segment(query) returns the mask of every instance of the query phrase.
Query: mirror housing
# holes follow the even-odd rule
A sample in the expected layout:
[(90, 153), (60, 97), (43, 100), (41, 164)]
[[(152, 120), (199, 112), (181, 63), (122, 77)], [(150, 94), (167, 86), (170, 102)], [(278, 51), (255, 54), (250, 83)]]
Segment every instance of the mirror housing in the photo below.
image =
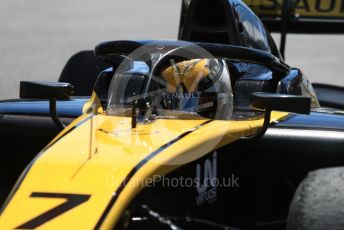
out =
[(20, 84), (20, 98), (27, 99), (50, 99), (54, 98), (57, 100), (66, 100), (70, 99), (70, 96), (73, 95), (74, 91), (74, 87), (69, 83), (57, 82), (49, 82), (21, 81)]
[(66, 127), (59, 118), (58, 115), (56, 105), (56, 100), (68, 100), (73, 93), (74, 95), (74, 87), (70, 83), (56, 82), (37, 82), (22, 81), (20, 84), (20, 98), (25, 99), (49, 99), (50, 114), (55, 124), (58, 128), (62, 130)]
[(303, 114), (310, 114), (311, 110), (311, 98), (309, 97), (292, 95), (282, 94), (277, 94), (261, 92), (256, 92), (251, 95), (251, 107), (254, 109), (265, 112), (263, 125), (256, 135), (249, 137), (242, 138), (248, 140), (255, 140), (259, 139), (264, 135), (268, 128), (270, 123), (271, 114), (272, 110), (287, 112)]
[(254, 92), (251, 97), (251, 107), (257, 110), (264, 111), (271, 111), (273, 110), (287, 112), (302, 114), (310, 114), (311, 106), (311, 98), (309, 97), (292, 95), (282, 94), (265, 93), (261, 92)]

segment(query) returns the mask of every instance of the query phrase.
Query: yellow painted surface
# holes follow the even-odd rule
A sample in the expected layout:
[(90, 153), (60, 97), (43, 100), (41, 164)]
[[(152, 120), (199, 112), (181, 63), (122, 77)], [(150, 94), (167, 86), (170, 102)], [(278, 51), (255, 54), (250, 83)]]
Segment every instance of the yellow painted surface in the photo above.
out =
[[(302, 0), (298, 1), (294, 0), (296, 4), (295, 14), (305, 17), (315, 17), (319, 18), (324, 17), (335, 17), (344, 18), (344, 2), (341, 0)], [(281, 14), (281, 4), (284, 0), (243, 0), (248, 5), (254, 10), (256, 14), (280, 16)]]
[[(121, 193), (103, 223), (102, 228), (109, 229), (113, 226), (131, 201), (142, 187), (140, 182), (155, 175), (165, 174), (183, 165), (195, 160), (224, 145), (233, 142), (241, 137), (253, 134), (257, 128), (261, 126), (263, 120), (251, 121), (213, 121), (203, 126), (199, 126), (207, 120), (186, 120), (160, 119), (148, 124), (138, 124), (137, 129), (131, 129), (131, 118), (125, 117), (115, 117), (103, 115), (97, 115), (78, 126), (66, 135), (60, 139), (37, 158), (16, 192), (0, 217), (0, 229), (13, 229), (40, 215), (64, 202), (64, 199), (48, 198), (33, 198), (29, 196), (34, 192), (83, 194), (91, 196), (89, 200), (62, 214), (40, 226), (39, 229), (93, 229), (115, 192), (132, 169), (140, 162), (153, 152), (186, 132), (193, 131), (163, 150), (156, 156), (144, 164), (134, 175), (129, 183)], [(273, 113), (273, 119), (278, 119), (286, 115), (285, 113)], [(83, 115), (81, 120), (91, 115)]]
[(162, 72), (162, 76), (168, 84), (167, 85), (167, 92), (180, 92), (178, 88), (182, 83), (186, 88), (188, 92), (196, 92), (198, 84), (203, 78), (209, 77), (210, 70), (212, 66), (209, 65), (209, 59), (195, 59), (181, 62), (169, 67)]

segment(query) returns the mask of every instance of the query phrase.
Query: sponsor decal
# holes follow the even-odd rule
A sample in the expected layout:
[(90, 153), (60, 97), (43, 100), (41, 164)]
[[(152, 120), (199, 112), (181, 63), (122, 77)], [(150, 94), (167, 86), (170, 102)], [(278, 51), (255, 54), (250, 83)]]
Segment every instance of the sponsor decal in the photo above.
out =
[[(295, 14), (307, 17), (307, 16), (326, 17), (344, 17), (344, 0), (293, 0), (295, 5)], [(244, 0), (245, 3), (253, 9), (256, 13), (264, 15), (264, 14), (281, 15), (281, 7), (283, 0)]]
[(199, 99), (201, 94), (200, 92), (186, 93), (175, 93), (165, 92), (167, 93), (163, 93), (162, 96), (165, 99)]
[(196, 174), (197, 184), (196, 189), (198, 194), (196, 197), (196, 204), (199, 205), (206, 203), (212, 203), (216, 201), (217, 193), (216, 180), (217, 182), (217, 152), (214, 152), (212, 158), (210, 159), (206, 159), (203, 164), (197, 164), (196, 167)]
[(30, 197), (33, 198), (59, 199), (63, 199), (66, 201), (65, 202), (49, 210), (48, 210), (32, 219), (17, 227), (16, 229), (34, 229), (39, 227), (44, 224), (76, 207), (82, 204), (87, 201), (88, 201), (91, 196), (92, 195), (78, 194), (69, 194), (55, 193), (33, 192)]

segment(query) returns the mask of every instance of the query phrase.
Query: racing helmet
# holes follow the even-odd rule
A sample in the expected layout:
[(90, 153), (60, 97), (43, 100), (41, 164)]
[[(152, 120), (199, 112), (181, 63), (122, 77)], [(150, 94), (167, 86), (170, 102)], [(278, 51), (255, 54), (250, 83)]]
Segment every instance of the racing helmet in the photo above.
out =
[(163, 84), (160, 85), (163, 89), (161, 94), (163, 107), (168, 110), (175, 110), (196, 113), (201, 116), (212, 119), (222, 119), (226, 120), (231, 118), (233, 105), (233, 97), (229, 72), (225, 61), (217, 59), (193, 59), (176, 63), (171, 62), (171, 65), (162, 71), (161, 76)]

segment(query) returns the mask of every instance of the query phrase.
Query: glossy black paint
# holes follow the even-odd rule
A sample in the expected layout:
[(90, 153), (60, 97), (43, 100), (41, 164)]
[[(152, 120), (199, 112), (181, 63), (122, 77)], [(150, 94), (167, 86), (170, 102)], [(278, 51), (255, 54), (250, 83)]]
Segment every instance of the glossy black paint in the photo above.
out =
[(236, 26), (235, 18), (235, 14), (229, 1), (225, 0), (210, 1), (198, 0), (191, 1), (183, 1), (181, 21), (178, 39), (195, 42), (206, 42), (236, 45), (240, 45), (240, 40)]
[[(14, 99), (12, 100), (6, 100), (0, 101), (0, 114), (16, 114), (20, 115), (21, 114), (30, 115), (30, 114), (38, 116), (43, 115), (49, 116), (50, 113), (49, 108), (49, 100), (23, 99)], [(89, 97), (83, 97), (85, 98), (79, 97), (81, 98), (72, 98), (71, 100), (59, 101), (57, 103), (57, 109), (59, 116), (64, 117), (79, 117), (82, 113), (82, 109), (84, 105), (89, 99)]]
[(293, 68), (286, 77), (282, 79), (279, 83), (279, 88), (276, 90), (280, 93), (287, 94), (293, 94), (300, 95), (301, 93), (300, 84), (302, 80), (303, 76), (302, 72), (299, 69)]
[(341, 113), (336, 114), (336, 111), (331, 109), (327, 110), (323, 110), (323, 112), (313, 112), (309, 115), (304, 115), (294, 114), (287, 117), (283, 120), (273, 125), (276, 128), (303, 129), (307, 130), (311, 129), (322, 130), (333, 130), (344, 131), (344, 112), (338, 111)]
[(251, 95), (251, 107), (259, 110), (266, 111), (270, 111), (274, 110), (277, 111), (281, 111), (300, 114), (309, 114), (311, 109), (311, 97), (306, 97), (293, 95), (281, 94), (268, 93), (260, 92), (256, 92)]
[[(180, 56), (186, 52), (188, 52), (184, 50), (194, 44), (204, 49), (210, 53), (212, 57), (258, 64), (265, 66), (274, 72), (277, 75), (274, 77), (281, 79), (290, 71), (290, 67), (281, 60), (270, 53), (260, 50), (238, 46), (209, 43), (203, 43), (197, 42), (193, 43), (180, 41), (112, 41), (108, 42), (103, 42), (95, 47), (95, 54), (100, 57), (105, 61), (115, 55), (128, 55), (138, 48), (147, 45), (147, 55), (152, 55), (148, 47), (164, 47), (165, 57)], [(190, 56), (190, 59), (195, 58), (200, 58), (199, 54), (190, 52), (187, 55), (194, 55), (194, 57)], [(147, 60), (147, 57), (142, 57), (142, 60)]]
[(74, 94), (74, 88), (70, 83), (58, 82), (47, 82), (27, 81), (21, 81), (20, 84), (20, 98), (25, 99), (51, 99), (53, 98), (57, 100), (69, 100), (70, 96)]
[(104, 62), (99, 58), (95, 56), (93, 50), (83, 50), (85, 51), (80, 51), (69, 58), (64, 67), (58, 80), (60, 82), (68, 82), (74, 86), (75, 96), (90, 96), (92, 93), (97, 78), (102, 71), (107, 68), (111, 67), (110, 65)]
[[(333, 20), (329, 18), (318, 19), (313, 17), (307, 18), (299, 18), (293, 17), (288, 24), (288, 33), (309, 34), (344, 34), (343, 20), (341, 19), (337, 20)], [(281, 32), (281, 20), (269, 17), (265, 17), (261, 17), (263, 22), (271, 32)]]
[(273, 49), (268, 38), (268, 33), (265, 29), (265, 27), (256, 15), (241, 1), (233, 1), (233, 3), (238, 31), (240, 34), (239, 38), (242, 46), (259, 49), (267, 52), (272, 53)]
[(334, 108), (342, 110), (344, 110), (344, 87), (337, 86), (325, 84), (315, 83), (312, 84), (317, 95), (320, 105), (322, 106)]
[[(183, 0), (182, 5), (178, 39), (195, 42), (205, 42), (218, 43), (230, 45), (235, 45), (252, 48), (256, 48), (268, 52), (281, 59), (283, 59), (274, 41), (259, 18), (240, 0), (216, 0), (212, 1), (200, 0)], [(200, 14), (202, 16), (196, 16)], [(254, 33), (250, 31), (255, 31)]]
[[(293, 13), (288, 17), (287, 29), (288, 33), (322, 33), (326, 34), (330, 33), (337, 34), (344, 33), (343, 24), (343, 18), (334, 16), (322, 17), (295, 15), (297, 14)], [(281, 4), (277, 1), (268, 1), (268, 9), (265, 5), (258, 6), (260, 11), (264, 9), (266, 13), (258, 15), (264, 24), (270, 32), (281, 32), (282, 28), (282, 22), (281, 17), (277, 17), (273, 15), (269, 14), (269, 11), (273, 14), (277, 11), (281, 10)], [(289, 11), (294, 12), (294, 7), (302, 8), (309, 12), (311, 7), (316, 10), (320, 13), (324, 13), (335, 12), (336, 10), (333, 5), (324, 11), (320, 6), (326, 5), (321, 3), (323, 1), (313, 1), (313, 3), (319, 3), (314, 6), (311, 6), (308, 0), (302, 1), (296, 1), (298, 5), (292, 4), (291, 3), (292, 9)], [(182, 38), (183, 30), (185, 26), (186, 16), (192, 1), (183, 0), (180, 20), (179, 33), (179, 38)], [(223, 0), (219, 1), (222, 4), (235, 4), (241, 1), (235, 0)], [(331, 3), (341, 4), (341, 1), (331, 1)], [(342, 13), (344, 10), (343, 6), (338, 6), (338, 7)], [(253, 9), (255, 8), (248, 5)]]

